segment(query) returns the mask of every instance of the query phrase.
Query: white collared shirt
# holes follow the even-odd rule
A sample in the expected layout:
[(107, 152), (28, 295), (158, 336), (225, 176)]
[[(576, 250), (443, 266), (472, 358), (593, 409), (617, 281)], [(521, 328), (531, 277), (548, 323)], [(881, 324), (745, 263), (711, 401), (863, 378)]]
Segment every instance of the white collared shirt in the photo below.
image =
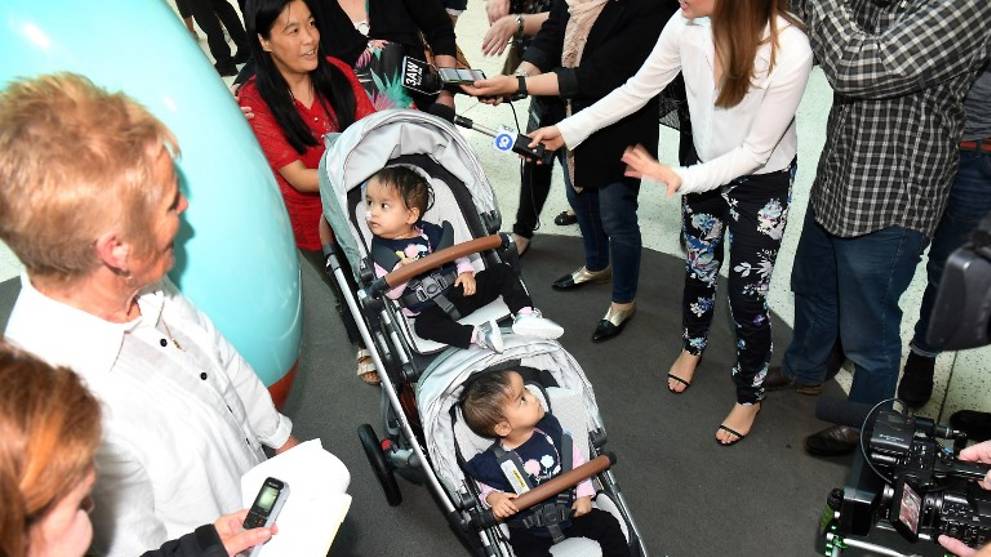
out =
[(112, 323), (52, 299), (33, 288), (26, 274), (22, 274), (20, 290), (5, 333), (8, 339), (53, 365), (70, 367), (84, 378), (86, 385), (103, 403), (104, 440), (96, 456), (98, 479), (92, 495), (95, 501), (93, 550), (99, 554), (133, 557), (241, 507), (240, 476), (266, 458), (260, 444), (280, 448), (290, 436), (292, 422), (275, 409), (269, 394), (247, 362), (217, 330), (207, 316), (195, 309), (167, 279), (143, 291), (137, 299), (142, 315), (129, 323)]
[(707, 191), (728, 183), (741, 176), (774, 172), (786, 169), (797, 154), (797, 137), (794, 117), (808, 81), (813, 57), (806, 34), (782, 18), (777, 21), (778, 45), (774, 67), (769, 73), (771, 50), (769, 41), (758, 48), (755, 64), (755, 79), (741, 103), (731, 108), (715, 107), (719, 91), (714, 75), (715, 59), (713, 36), (708, 18), (686, 19), (679, 11), (669, 20), (644, 65), (623, 85), (591, 106), (557, 124), (567, 147), (573, 150), (591, 134), (637, 111), (667, 86), (680, 72), (684, 74), (694, 142), (701, 163), (687, 167), (673, 167), (683, 181), (679, 191), (683, 193)]

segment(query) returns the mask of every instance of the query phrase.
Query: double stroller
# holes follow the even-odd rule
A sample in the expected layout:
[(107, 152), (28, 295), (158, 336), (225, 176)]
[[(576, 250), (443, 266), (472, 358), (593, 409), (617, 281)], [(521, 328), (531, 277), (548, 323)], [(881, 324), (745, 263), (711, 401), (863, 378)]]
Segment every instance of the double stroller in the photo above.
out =
[[(344, 133), (327, 138), (328, 147), (319, 169), (324, 216), (334, 232), (336, 246), (325, 246), (327, 272), (332, 274), (382, 379), (381, 409), (384, 434), (381, 441), (370, 424), (360, 425), (357, 435), (390, 505), (399, 505), (402, 499), (396, 476), (427, 486), (434, 494), (448, 522), (466, 549), (476, 555), (513, 555), (505, 525), (499, 524), (479, 499), (479, 486), (464, 474), (465, 463), (493, 443), (472, 433), (461, 418), (458, 402), (464, 382), (474, 374), (497, 369), (534, 369), (527, 386), (573, 436), (574, 443), (590, 461), (572, 472), (577, 476), (591, 470), (597, 494), (594, 505), (615, 515), (635, 555), (647, 555), (646, 548), (609, 466), (614, 456), (605, 452), (606, 436), (592, 388), (575, 359), (556, 342), (514, 335), (504, 328), (504, 352), (453, 348), (420, 338), (399, 302), (384, 296), (388, 288), (459, 257), (469, 256), (476, 271), (504, 262), (519, 271), (515, 245), (507, 235), (498, 233), (502, 222), (493, 191), (475, 154), (453, 125), (437, 117), (417, 111), (389, 110), (373, 114), (351, 125)], [(390, 165), (407, 165), (428, 178), (435, 200), (423, 219), (433, 223), (449, 222), (454, 244), (384, 277), (376, 277), (370, 248), (372, 237), (365, 220), (364, 184), (375, 171)], [(511, 315), (501, 299), (497, 300), (458, 321), (476, 326), (492, 319), (506, 321)], [(570, 538), (552, 547), (555, 556), (598, 555), (598, 544), (583, 538)], [(527, 494), (546, 499), (539, 489), (552, 486), (542, 485)]]

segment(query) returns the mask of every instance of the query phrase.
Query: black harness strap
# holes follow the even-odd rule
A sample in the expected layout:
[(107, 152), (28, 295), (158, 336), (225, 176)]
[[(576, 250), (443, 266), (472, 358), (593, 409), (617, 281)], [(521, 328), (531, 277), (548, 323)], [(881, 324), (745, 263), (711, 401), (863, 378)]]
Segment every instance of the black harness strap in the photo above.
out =
[[(524, 515), (513, 518), (509, 523), (523, 526), (528, 529), (546, 527), (556, 545), (565, 539), (561, 525), (572, 517), (571, 498), (571, 489), (557, 495), (554, 500), (531, 508)], [(526, 492), (534, 487), (524, 469), (522, 460), (515, 451), (505, 451), (498, 440), (490, 447), (507, 480), (518, 495)], [(571, 470), (573, 463), (573, 440), (568, 433), (562, 431), (559, 450), (561, 473)]]
[[(410, 280), (406, 288), (406, 293), (400, 297), (399, 301), (403, 307), (411, 307), (428, 301), (432, 301), (454, 320), (461, 319), (461, 314), (445, 294), (455, 283), (458, 274), (455, 270), (442, 268), (431, 271), (420, 277)], [(384, 269), (391, 270), (395, 268), (401, 260), (394, 251), (383, 245), (373, 242), (370, 254), (372, 261)], [(454, 242), (454, 232), (452, 224), (448, 221), (443, 221), (441, 225), (442, 233), (433, 249), (437, 251), (452, 246)]]

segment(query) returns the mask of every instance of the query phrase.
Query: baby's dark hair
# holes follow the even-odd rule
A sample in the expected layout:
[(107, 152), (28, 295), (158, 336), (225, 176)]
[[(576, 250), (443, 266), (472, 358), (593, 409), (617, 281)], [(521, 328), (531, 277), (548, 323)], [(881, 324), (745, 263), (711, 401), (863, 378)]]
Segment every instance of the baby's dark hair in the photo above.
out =
[(497, 437), (494, 429), (497, 424), (504, 420), (503, 406), (508, 396), (511, 385), (510, 374), (514, 370), (502, 370), (482, 373), (469, 379), (465, 386), (460, 398), (460, 405), (465, 422), (472, 431), (481, 436), (490, 438)]
[(377, 180), (380, 184), (395, 188), (407, 209), (418, 209), (421, 220), (432, 204), (432, 198), (430, 186), (423, 176), (410, 168), (403, 166), (393, 166), (383, 168), (375, 173), (371, 178)]

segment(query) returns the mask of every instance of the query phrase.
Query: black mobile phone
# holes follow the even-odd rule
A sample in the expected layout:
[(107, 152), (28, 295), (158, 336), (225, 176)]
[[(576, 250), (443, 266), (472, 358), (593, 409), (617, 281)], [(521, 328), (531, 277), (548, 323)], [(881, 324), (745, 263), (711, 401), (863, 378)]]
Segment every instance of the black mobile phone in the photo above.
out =
[(445, 86), (454, 85), (470, 85), (479, 80), (485, 79), (485, 75), (483, 71), (478, 69), (450, 68), (438, 68), (438, 72), (441, 80)]
[[(269, 476), (263, 483), (243, 523), (243, 528), (248, 529), (263, 527), (269, 527), (275, 522), (289, 495), (289, 487), (285, 482)], [(257, 545), (248, 553), (249, 557), (256, 555), (261, 549), (262, 545)]]

